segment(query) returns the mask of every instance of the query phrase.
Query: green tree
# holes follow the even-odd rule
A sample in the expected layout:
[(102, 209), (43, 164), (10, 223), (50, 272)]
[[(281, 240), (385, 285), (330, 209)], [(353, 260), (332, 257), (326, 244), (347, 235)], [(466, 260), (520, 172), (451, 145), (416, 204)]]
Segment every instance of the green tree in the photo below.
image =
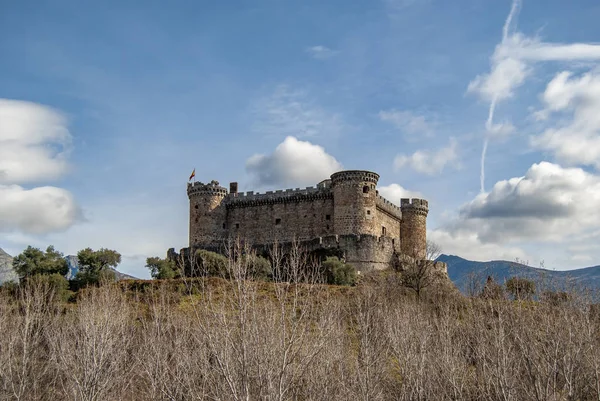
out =
[(186, 276), (205, 276), (203, 275), (213, 276), (228, 277), (228, 271), (229, 261), (224, 255), (201, 249), (196, 251), (195, 256), (195, 263), (194, 270), (190, 272), (186, 272)]
[(158, 257), (149, 257), (146, 261), (146, 266), (150, 271), (152, 277), (156, 279), (167, 279), (178, 278), (180, 275), (178, 270), (174, 261), (169, 259), (162, 259)]
[(246, 262), (248, 263), (249, 271), (252, 278), (263, 280), (269, 280), (272, 276), (272, 268), (271, 264), (268, 259), (258, 255), (250, 254), (247, 258)]
[(352, 265), (345, 263), (336, 257), (327, 257), (322, 265), (326, 279), (328, 284), (341, 285), (355, 285), (357, 276), (356, 269)]
[(520, 277), (512, 277), (506, 281), (505, 286), (508, 292), (512, 295), (513, 299), (517, 300), (530, 299), (535, 293), (536, 288), (535, 283), (533, 280), (528, 279)]
[(31, 246), (29, 246), (20, 254), (13, 259), (13, 267), (21, 279), (39, 274), (44, 275), (58, 274), (63, 276), (68, 273), (68, 264), (62, 253), (57, 251), (50, 244), (45, 252)]
[(107, 281), (114, 281), (116, 277), (115, 273), (108, 269), (115, 268), (121, 261), (121, 254), (116, 251), (104, 248), (94, 252), (91, 248), (87, 248), (78, 252), (77, 257), (78, 258), (79, 270), (75, 279), (81, 286), (93, 285)]

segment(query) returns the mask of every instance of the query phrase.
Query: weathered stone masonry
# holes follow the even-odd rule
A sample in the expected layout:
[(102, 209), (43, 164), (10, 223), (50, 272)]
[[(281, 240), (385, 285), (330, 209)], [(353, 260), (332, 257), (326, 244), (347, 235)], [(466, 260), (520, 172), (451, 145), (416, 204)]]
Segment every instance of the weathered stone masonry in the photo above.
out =
[(237, 183), (231, 183), (229, 191), (216, 181), (205, 184), (199, 182), (189, 183), (187, 188), (190, 204), (189, 244), (191, 248), (222, 249), (229, 239), (239, 238), (255, 246), (264, 246), (276, 242), (300, 241), (312, 250), (334, 248), (359, 270), (385, 269), (401, 254), (423, 260), (426, 254), (426, 219), (428, 211), (428, 201), (421, 199), (402, 199), (400, 208), (379, 195), (377, 189), (379, 175), (368, 171), (350, 170), (335, 173), (315, 187), (271, 191), (261, 194), (250, 191), (246, 193), (237, 193)]

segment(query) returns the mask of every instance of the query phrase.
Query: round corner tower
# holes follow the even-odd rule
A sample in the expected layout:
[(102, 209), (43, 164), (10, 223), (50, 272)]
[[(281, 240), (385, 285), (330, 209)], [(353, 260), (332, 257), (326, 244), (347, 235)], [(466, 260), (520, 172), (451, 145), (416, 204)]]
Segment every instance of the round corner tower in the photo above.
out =
[(349, 170), (335, 173), (331, 176), (331, 185), (333, 190), (334, 200), (334, 229), (337, 234), (363, 234), (378, 235), (374, 217), (376, 210), (376, 201), (377, 197), (376, 188), (379, 177), (377, 173), (359, 170)]
[(426, 221), (428, 213), (428, 201), (421, 199), (401, 199), (401, 210), (402, 216), (400, 233), (401, 253), (419, 259), (425, 259), (427, 255), (426, 234)]
[(189, 242), (190, 247), (208, 247), (211, 245), (219, 243), (225, 236), (225, 222), (226, 218), (225, 209), (225, 205), (221, 203), (228, 194), (227, 189), (220, 186), (218, 182), (214, 180), (207, 184), (204, 184), (200, 182), (188, 183), (187, 189), (190, 205)]

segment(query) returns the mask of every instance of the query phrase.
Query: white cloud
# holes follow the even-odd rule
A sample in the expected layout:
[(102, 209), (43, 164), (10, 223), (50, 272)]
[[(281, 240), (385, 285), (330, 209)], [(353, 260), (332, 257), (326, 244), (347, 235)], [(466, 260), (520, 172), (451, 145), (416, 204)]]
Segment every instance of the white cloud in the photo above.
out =
[(397, 171), (407, 166), (420, 173), (431, 175), (439, 174), (448, 166), (453, 166), (455, 169), (460, 167), (458, 160), (457, 145), (457, 141), (453, 138), (451, 138), (448, 146), (437, 151), (431, 152), (419, 150), (409, 156), (403, 155), (397, 155), (394, 161), (394, 169)]
[(0, 99), (0, 184), (8, 184), (45, 181), (56, 179), (65, 174), (68, 168), (67, 159), (71, 137), (66, 127), (66, 120), (61, 114), (47, 107), (28, 102), (4, 99)]
[(572, 165), (591, 165), (600, 170), (600, 73), (589, 73), (574, 78), (570, 72), (561, 72), (548, 84), (542, 98), (546, 107), (533, 115), (539, 119), (545, 119), (553, 113), (567, 112), (572, 114), (572, 119), (562, 126), (549, 128), (543, 133), (532, 138), (530, 143), (536, 148), (552, 152), (559, 161)]
[(512, 97), (515, 89), (523, 84), (527, 75), (531, 72), (526, 64), (520, 60), (509, 56), (498, 56), (503, 45), (499, 45), (492, 59), (492, 69), (490, 73), (477, 76), (474, 80), (469, 83), (468, 91), (479, 93), (481, 97), (490, 102), (494, 101), (500, 101)]
[(405, 111), (392, 109), (387, 111), (380, 111), (378, 115), (381, 120), (390, 123), (404, 133), (415, 136), (420, 135), (427, 137), (433, 136), (434, 132), (433, 124), (424, 117), (426, 116), (418, 115), (410, 111)]
[(43, 234), (54, 231), (60, 231), (66, 229), (82, 218), (81, 211), (68, 191), (53, 187), (39, 187), (28, 190), (16, 185), (0, 186), (0, 232), (6, 232), (16, 230), (26, 233), (35, 234)]
[(342, 132), (343, 124), (341, 118), (338, 114), (328, 112), (311, 100), (307, 93), (297, 90), (293, 90), (285, 85), (279, 85), (271, 95), (258, 101), (254, 110), (257, 120), (253, 127), (256, 132), (263, 134), (281, 136), (310, 137), (323, 135), (332, 136), (338, 135)]
[(378, 186), (378, 190), (380, 195), (400, 207), (400, 200), (403, 198), (424, 198), (422, 194), (418, 192), (407, 190), (398, 184), (394, 183), (386, 186)]
[(285, 186), (299, 186), (314, 185), (327, 178), (333, 173), (342, 169), (342, 165), (332, 156), (327, 153), (322, 147), (306, 141), (301, 141), (294, 137), (288, 136), (270, 155), (260, 154), (254, 155), (247, 160), (246, 165), (247, 171), (254, 176), (259, 186), (270, 186), (274, 185)]
[(44, 181), (58, 179), (68, 171), (67, 159), (71, 137), (67, 129), (66, 120), (61, 114), (50, 108), (33, 103), (6, 99), (0, 99), (0, 232), (21, 232), (31, 234), (42, 234), (54, 231), (63, 231), (81, 219), (81, 211), (70, 193), (64, 189), (48, 186), (26, 189), (16, 184)]
[(323, 60), (331, 58), (335, 56), (339, 52), (322, 45), (317, 45), (306, 48), (306, 52), (314, 59)]
[(518, 258), (521, 260), (528, 260), (530, 259), (524, 250), (515, 246), (509, 246), (493, 243), (485, 243), (480, 240), (476, 232), (468, 230), (453, 230), (437, 229), (428, 231), (427, 238), (440, 246), (442, 253), (459, 256), (466, 259), (477, 261), (506, 260), (512, 261)]
[(491, 139), (502, 140), (509, 136), (515, 132), (515, 127), (509, 122), (505, 122), (503, 123), (497, 123), (490, 126), (487, 132), (487, 137)]
[[(516, 31), (516, 24), (515, 20), (521, 7), (521, 0), (513, 0), (510, 12), (504, 23), (501, 43), (497, 45), (491, 59), (491, 68), (490, 73), (477, 76), (468, 86), (468, 92), (477, 93), (485, 100), (490, 102), (486, 124), (486, 134), (481, 159), (481, 167), (480, 178), (481, 192), (484, 192), (485, 170), (485, 161), (489, 140), (497, 137), (493, 132), (498, 129), (494, 121), (495, 110), (498, 103), (514, 95), (514, 91), (524, 83), (533, 70), (533, 64), (537, 62), (558, 61), (574, 63), (585, 61), (600, 60), (600, 45), (585, 43), (561, 44), (545, 43), (536, 38), (529, 38)], [(543, 113), (539, 113), (534, 116), (539, 119), (544, 117)]]
[(546, 162), (532, 165), (523, 177), (517, 177), (497, 182), (489, 193), (481, 193), (472, 201), (462, 206), (459, 219), (454, 228), (472, 230), (483, 242), (502, 243), (521, 241), (562, 241), (571, 237), (600, 227), (600, 177), (578, 168), (564, 168), (558, 165)]

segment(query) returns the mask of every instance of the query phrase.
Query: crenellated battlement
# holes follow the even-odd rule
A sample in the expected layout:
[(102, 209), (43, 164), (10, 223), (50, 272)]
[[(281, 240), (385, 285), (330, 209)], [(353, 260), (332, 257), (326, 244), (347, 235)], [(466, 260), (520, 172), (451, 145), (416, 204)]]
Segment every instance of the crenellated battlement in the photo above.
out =
[(417, 213), (427, 215), (429, 210), (428, 207), (428, 200), (413, 198), (414, 199), (402, 198), (401, 201), (401, 211), (404, 213)]
[(262, 194), (251, 191), (244, 193), (229, 194), (224, 201), (227, 208), (244, 207), (259, 205), (281, 203), (304, 202), (319, 199), (333, 199), (333, 194), (330, 188), (326, 187), (311, 187), (271, 191)]
[(226, 188), (220, 186), (218, 181), (214, 180), (207, 184), (199, 182), (188, 183), (187, 188), (188, 197), (201, 195), (220, 196), (227, 196), (228, 192)]
[(348, 170), (335, 173), (331, 175), (331, 182), (333, 186), (337, 184), (345, 181), (364, 182), (371, 182), (377, 184), (380, 177), (379, 174), (370, 171), (360, 170)]
[(395, 204), (381, 196), (382, 195), (377, 195), (376, 204), (377, 207), (390, 214), (400, 220), (402, 217), (401, 209)]

